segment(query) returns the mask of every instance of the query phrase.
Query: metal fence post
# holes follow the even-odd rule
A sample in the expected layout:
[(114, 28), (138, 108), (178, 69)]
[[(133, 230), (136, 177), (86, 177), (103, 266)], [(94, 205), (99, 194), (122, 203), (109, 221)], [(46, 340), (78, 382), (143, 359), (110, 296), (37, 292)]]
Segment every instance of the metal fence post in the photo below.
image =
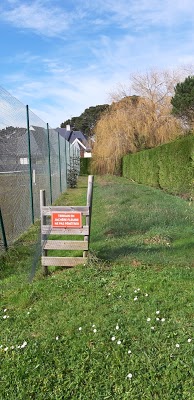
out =
[(70, 151), (71, 153), (70, 141), (69, 143), (69, 147), (68, 145), (69, 149), (69, 168), (68, 173), (71, 169), (71, 156)]
[(59, 161), (59, 177), (60, 189), (61, 194), (62, 192), (62, 184), (61, 169), (61, 161), (60, 146), (60, 142), (59, 131), (58, 134), (58, 145)]
[(28, 152), (29, 164), (29, 168), (30, 186), (30, 195), (31, 213), (32, 222), (34, 225), (34, 209), (33, 194), (33, 190), (32, 173), (31, 155), (31, 149), (30, 132), (29, 115), (29, 109), (28, 105), (26, 105), (26, 109), (27, 123), (27, 127), (28, 145)]
[(3, 220), (1, 209), (0, 207), (0, 224), (2, 233), (2, 237), (5, 250), (7, 251), (8, 247), (6, 236), (4, 225)]
[(49, 174), (50, 190), (50, 200), (52, 206), (52, 184), (51, 169), (51, 164), (50, 149), (50, 138), (49, 125), (47, 122), (47, 131), (48, 147), (48, 168)]
[(65, 187), (67, 187), (67, 152), (66, 143), (66, 139), (64, 139), (65, 141), (65, 171), (66, 177), (65, 175), (66, 182), (65, 183)]

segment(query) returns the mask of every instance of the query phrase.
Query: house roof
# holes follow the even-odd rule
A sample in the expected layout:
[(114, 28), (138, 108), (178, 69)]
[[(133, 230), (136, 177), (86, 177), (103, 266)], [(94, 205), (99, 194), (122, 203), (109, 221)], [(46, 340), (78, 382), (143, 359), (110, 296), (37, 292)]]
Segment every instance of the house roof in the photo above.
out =
[(75, 140), (75, 139), (79, 139), (85, 146), (87, 146), (87, 142), (86, 138), (82, 132), (78, 130), (79, 131), (68, 130), (65, 128), (56, 128), (55, 130), (63, 137), (67, 140), (72, 144)]

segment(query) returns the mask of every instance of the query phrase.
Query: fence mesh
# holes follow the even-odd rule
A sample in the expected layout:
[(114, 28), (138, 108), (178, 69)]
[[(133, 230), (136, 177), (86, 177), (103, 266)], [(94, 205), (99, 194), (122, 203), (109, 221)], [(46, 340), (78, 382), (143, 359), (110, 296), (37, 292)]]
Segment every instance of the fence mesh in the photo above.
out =
[(5, 234), (8, 245), (21, 235), (32, 223), (34, 217), (34, 221), (40, 217), (40, 203), (39, 196), (41, 188), (46, 190), (46, 201), (48, 205), (54, 202), (67, 187), (67, 177), (71, 162), (71, 158), (76, 154), (79, 158), (79, 149), (70, 146), (68, 142), (46, 123), (42, 120), (23, 104), (2, 88), (0, 86), (0, 207), (1, 211), (0, 232), (0, 253), (4, 248), (5, 242), (2, 228), (4, 227)]

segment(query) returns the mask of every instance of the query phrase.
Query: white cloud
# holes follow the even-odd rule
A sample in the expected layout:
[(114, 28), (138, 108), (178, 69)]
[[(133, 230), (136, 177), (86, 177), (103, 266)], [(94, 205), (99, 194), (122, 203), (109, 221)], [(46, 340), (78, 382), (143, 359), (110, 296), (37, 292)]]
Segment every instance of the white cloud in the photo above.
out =
[(107, 103), (108, 92), (110, 91), (113, 84), (113, 80), (107, 81), (103, 81), (98, 77), (86, 76), (82, 74), (82, 76), (69, 76), (69, 79), (64, 86), (58, 77), (55, 79), (42, 81), (38, 81), (31, 83), (27, 81), (21, 85), (16, 86), (12, 93), (24, 102), (28, 102), (30, 109), (46, 122), (48, 122), (53, 127), (59, 126), (63, 121), (71, 116), (78, 116), (87, 108), (94, 105)]
[(0, 6), (1, 9), (0, 18), (5, 21), (20, 29), (27, 29), (44, 36), (51, 37), (59, 36), (61, 38), (70, 32), (72, 36), (84, 28), (85, 32), (100, 32), (100, 29), (110, 26), (114, 29), (118, 28), (129, 29), (134, 32), (140, 31), (151, 27), (164, 28), (183, 23), (185, 20), (189, 23), (193, 24), (194, 20), (192, 11), (193, 7), (193, 0), (176, 0), (176, 5), (173, 1), (165, 0), (161, 1), (155, 0), (94, 0), (85, 1), (77, 0), (70, 5), (62, 0), (57, 2), (53, 0), (35, 0), (29, 3), (23, 0), (6, 1)]
[(45, 4), (42, 2), (36, 0), (30, 4), (25, 3), (27, 2), (14, 1), (11, 8), (8, 10), (2, 9), (0, 17), (1, 19), (6, 21), (21, 29), (30, 29), (36, 33), (44, 35), (50, 37), (54, 36), (58, 36), (65, 32), (68, 28), (70, 19), (69, 14), (62, 9), (54, 6), (49, 6), (49, 3)]
[(118, 26), (125, 28), (131, 27), (132, 30), (142, 30), (149, 26), (169, 26), (178, 22), (182, 22), (185, 18), (193, 23), (193, 15), (192, 11), (193, 7), (193, 0), (177, 0), (175, 5), (174, 1), (165, 0), (161, 1), (155, 0), (106, 0), (96, 0), (94, 3), (92, 0), (86, 3), (88, 9), (96, 11), (94, 13), (102, 16), (108, 14), (107, 22), (116, 24)]

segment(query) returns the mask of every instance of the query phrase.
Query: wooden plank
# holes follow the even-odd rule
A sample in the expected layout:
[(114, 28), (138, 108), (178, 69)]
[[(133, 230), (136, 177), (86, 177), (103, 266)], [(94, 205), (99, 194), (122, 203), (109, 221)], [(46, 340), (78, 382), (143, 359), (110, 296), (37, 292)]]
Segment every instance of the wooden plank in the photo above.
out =
[(43, 234), (64, 235), (88, 235), (89, 233), (89, 227), (87, 226), (83, 226), (83, 228), (78, 229), (74, 228), (72, 229), (54, 228), (52, 229), (51, 225), (43, 225), (42, 228), (42, 236)]
[(88, 245), (87, 241), (73, 241), (69, 240), (65, 241), (61, 240), (49, 240), (45, 243), (44, 248), (46, 250), (88, 250)]
[(42, 257), (42, 265), (45, 266), (64, 266), (71, 267), (82, 264), (86, 264), (87, 262), (87, 258), (83, 257)]
[(87, 206), (42, 206), (41, 209), (42, 215), (46, 216), (50, 216), (52, 212), (80, 212), (84, 215), (86, 216), (89, 215), (89, 207)]

